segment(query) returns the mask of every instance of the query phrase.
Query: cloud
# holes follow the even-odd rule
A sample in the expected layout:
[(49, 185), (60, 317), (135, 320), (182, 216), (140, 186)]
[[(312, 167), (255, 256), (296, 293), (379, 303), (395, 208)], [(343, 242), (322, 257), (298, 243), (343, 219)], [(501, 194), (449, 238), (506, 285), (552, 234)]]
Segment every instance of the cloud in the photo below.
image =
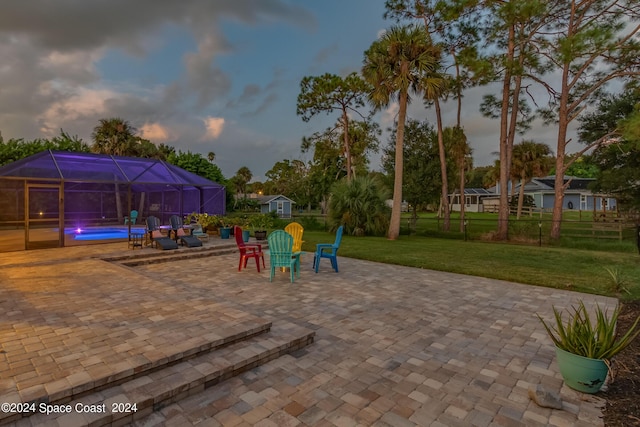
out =
[(383, 110), (382, 115), (380, 120), (381, 122), (381, 126), (384, 130), (388, 127), (393, 127), (396, 120), (397, 120), (397, 116), (399, 111), (399, 103), (395, 101), (389, 104), (385, 110)]
[(224, 128), (225, 122), (225, 118), (213, 117), (209, 117), (204, 119), (206, 130), (205, 136), (202, 138), (205, 140), (214, 140), (218, 138), (222, 133)]
[(168, 141), (171, 137), (170, 138), (171, 133), (167, 127), (162, 125), (158, 123), (145, 123), (140, 129), (141, 137), (149, 140), (154, 142), (158, 142), (162, 143)]

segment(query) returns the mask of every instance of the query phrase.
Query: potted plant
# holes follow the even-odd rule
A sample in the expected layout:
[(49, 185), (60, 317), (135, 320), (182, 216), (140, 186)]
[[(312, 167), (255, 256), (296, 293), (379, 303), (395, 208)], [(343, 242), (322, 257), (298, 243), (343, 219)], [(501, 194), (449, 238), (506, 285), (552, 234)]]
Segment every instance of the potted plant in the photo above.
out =
[(220, 220), (220, 225), (221, 223), (219, 230), (221, 239), (229, 239), (231, 234), (231, 221), (229, 217), (221, 217)]
[(610, 315), (596, 304), (595, 316), (595, 323), (590, 317), (584, 302), (580, 300), (578, 306), (571, 309), (566, 323), (564, 323), (561, 312), (553, 306), (555, 325), (549, 325), (538, 313), (537, 315), (554, 344), (559, 368), (565, 382), (570, 387), (576, 390), (587, 393), (596, 393), (601, 389), (608, 373), (611, 359), (630, 344), (640, 333), (640, 316), (625, 334), (616, 331), (617, 320), (620, 312), (619, 305)]
[(194, 221), (202, 227), (203, 231), (209, 234), (216, 234), (219, 224), (219, 218), (215, 215), (210, 215), (206, 213), (201, 213), (193, 212), (186, 216), (186, 222), (189, 223)]
[(265, 240), (267, 235), (267, 229), (273, 227), (273, 219), (271, 215), (267, 214), (260, 214), (251, 218), (251, 225), (254, 231), (254, 235), (257, 240)]

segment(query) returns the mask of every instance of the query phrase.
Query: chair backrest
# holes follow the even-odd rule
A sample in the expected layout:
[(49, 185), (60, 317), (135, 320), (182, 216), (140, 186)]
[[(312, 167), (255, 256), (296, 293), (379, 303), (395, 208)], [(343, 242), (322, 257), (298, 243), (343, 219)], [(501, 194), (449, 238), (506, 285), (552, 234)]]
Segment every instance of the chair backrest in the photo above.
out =
[(341, 243), (341, 241), (343, 233), (343, 226), (341, 226), (337, 229), (336, 233), (336, 237), (333, 247), (334, 245), (334, 249), (338, 249)]
[(138, 211), (137, 210), (133, 210), (130, 212), (130, 216), (129, 216), (132, 221), (135, 221), (137, 219), (138, 215)]
[(169, 220), (172, 229), (175, 231), (182, 228), (183, 224), (182, 218), (180, 216), (176, 215), (172, 215)]
[(289, 267), (291, 266), (293, 243), (293, 237), (288, 233), (283, 230), (275, 230), (268, 235), (267, 239), (269, 247), (270, 261), (272, 266), (279, 267)]
[(294, 240), (293, 248), (293, 252), (298, 252), (302, 250), (302, 239), (304, 228), (300, 224), (296, 222), (292, 222), (286, 226), (284, 230), (292, 236)]
[(246, 246), (242, 236), (242, 231), (241, 227), (237, 226), (234, 226), (234, 234), (237, 245), (240, 249), (244, 249), (245, 247)]
[(149, 232), (160, 229), (159, 228), (159, 220), (157, 217), (153, 216), (148, 216), (146, 219), (147, 228)]

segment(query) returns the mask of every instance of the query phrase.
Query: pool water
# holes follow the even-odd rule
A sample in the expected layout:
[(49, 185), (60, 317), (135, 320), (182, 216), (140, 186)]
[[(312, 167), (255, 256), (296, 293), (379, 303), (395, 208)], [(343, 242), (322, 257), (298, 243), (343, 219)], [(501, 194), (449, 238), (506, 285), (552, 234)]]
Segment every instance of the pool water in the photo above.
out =
[[(128, 228), (102, 227), (100, 228), (74, 229), (66, 229), (65, 234), (72, 236), (74, 240), (87, 241), (121, 239), (127, 239), (129, 231)], [(136, 233), (143, 234), (147, 231), (143, 228), (132, 228), (130, 233)]]

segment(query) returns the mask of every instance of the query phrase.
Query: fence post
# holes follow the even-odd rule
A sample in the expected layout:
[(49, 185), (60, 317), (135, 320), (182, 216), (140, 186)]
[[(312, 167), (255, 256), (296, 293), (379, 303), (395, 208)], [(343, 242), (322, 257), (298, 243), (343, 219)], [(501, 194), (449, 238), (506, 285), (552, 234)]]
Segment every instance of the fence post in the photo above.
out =
[(638, 224), (636, 228), (636, 232), (637, 244), (639, 255), (640, 253), (640, 224)]
[(541, 219), (538, 223), (539, 229), (539, 245), (541, 248), (542, 238), (542, 222)]

